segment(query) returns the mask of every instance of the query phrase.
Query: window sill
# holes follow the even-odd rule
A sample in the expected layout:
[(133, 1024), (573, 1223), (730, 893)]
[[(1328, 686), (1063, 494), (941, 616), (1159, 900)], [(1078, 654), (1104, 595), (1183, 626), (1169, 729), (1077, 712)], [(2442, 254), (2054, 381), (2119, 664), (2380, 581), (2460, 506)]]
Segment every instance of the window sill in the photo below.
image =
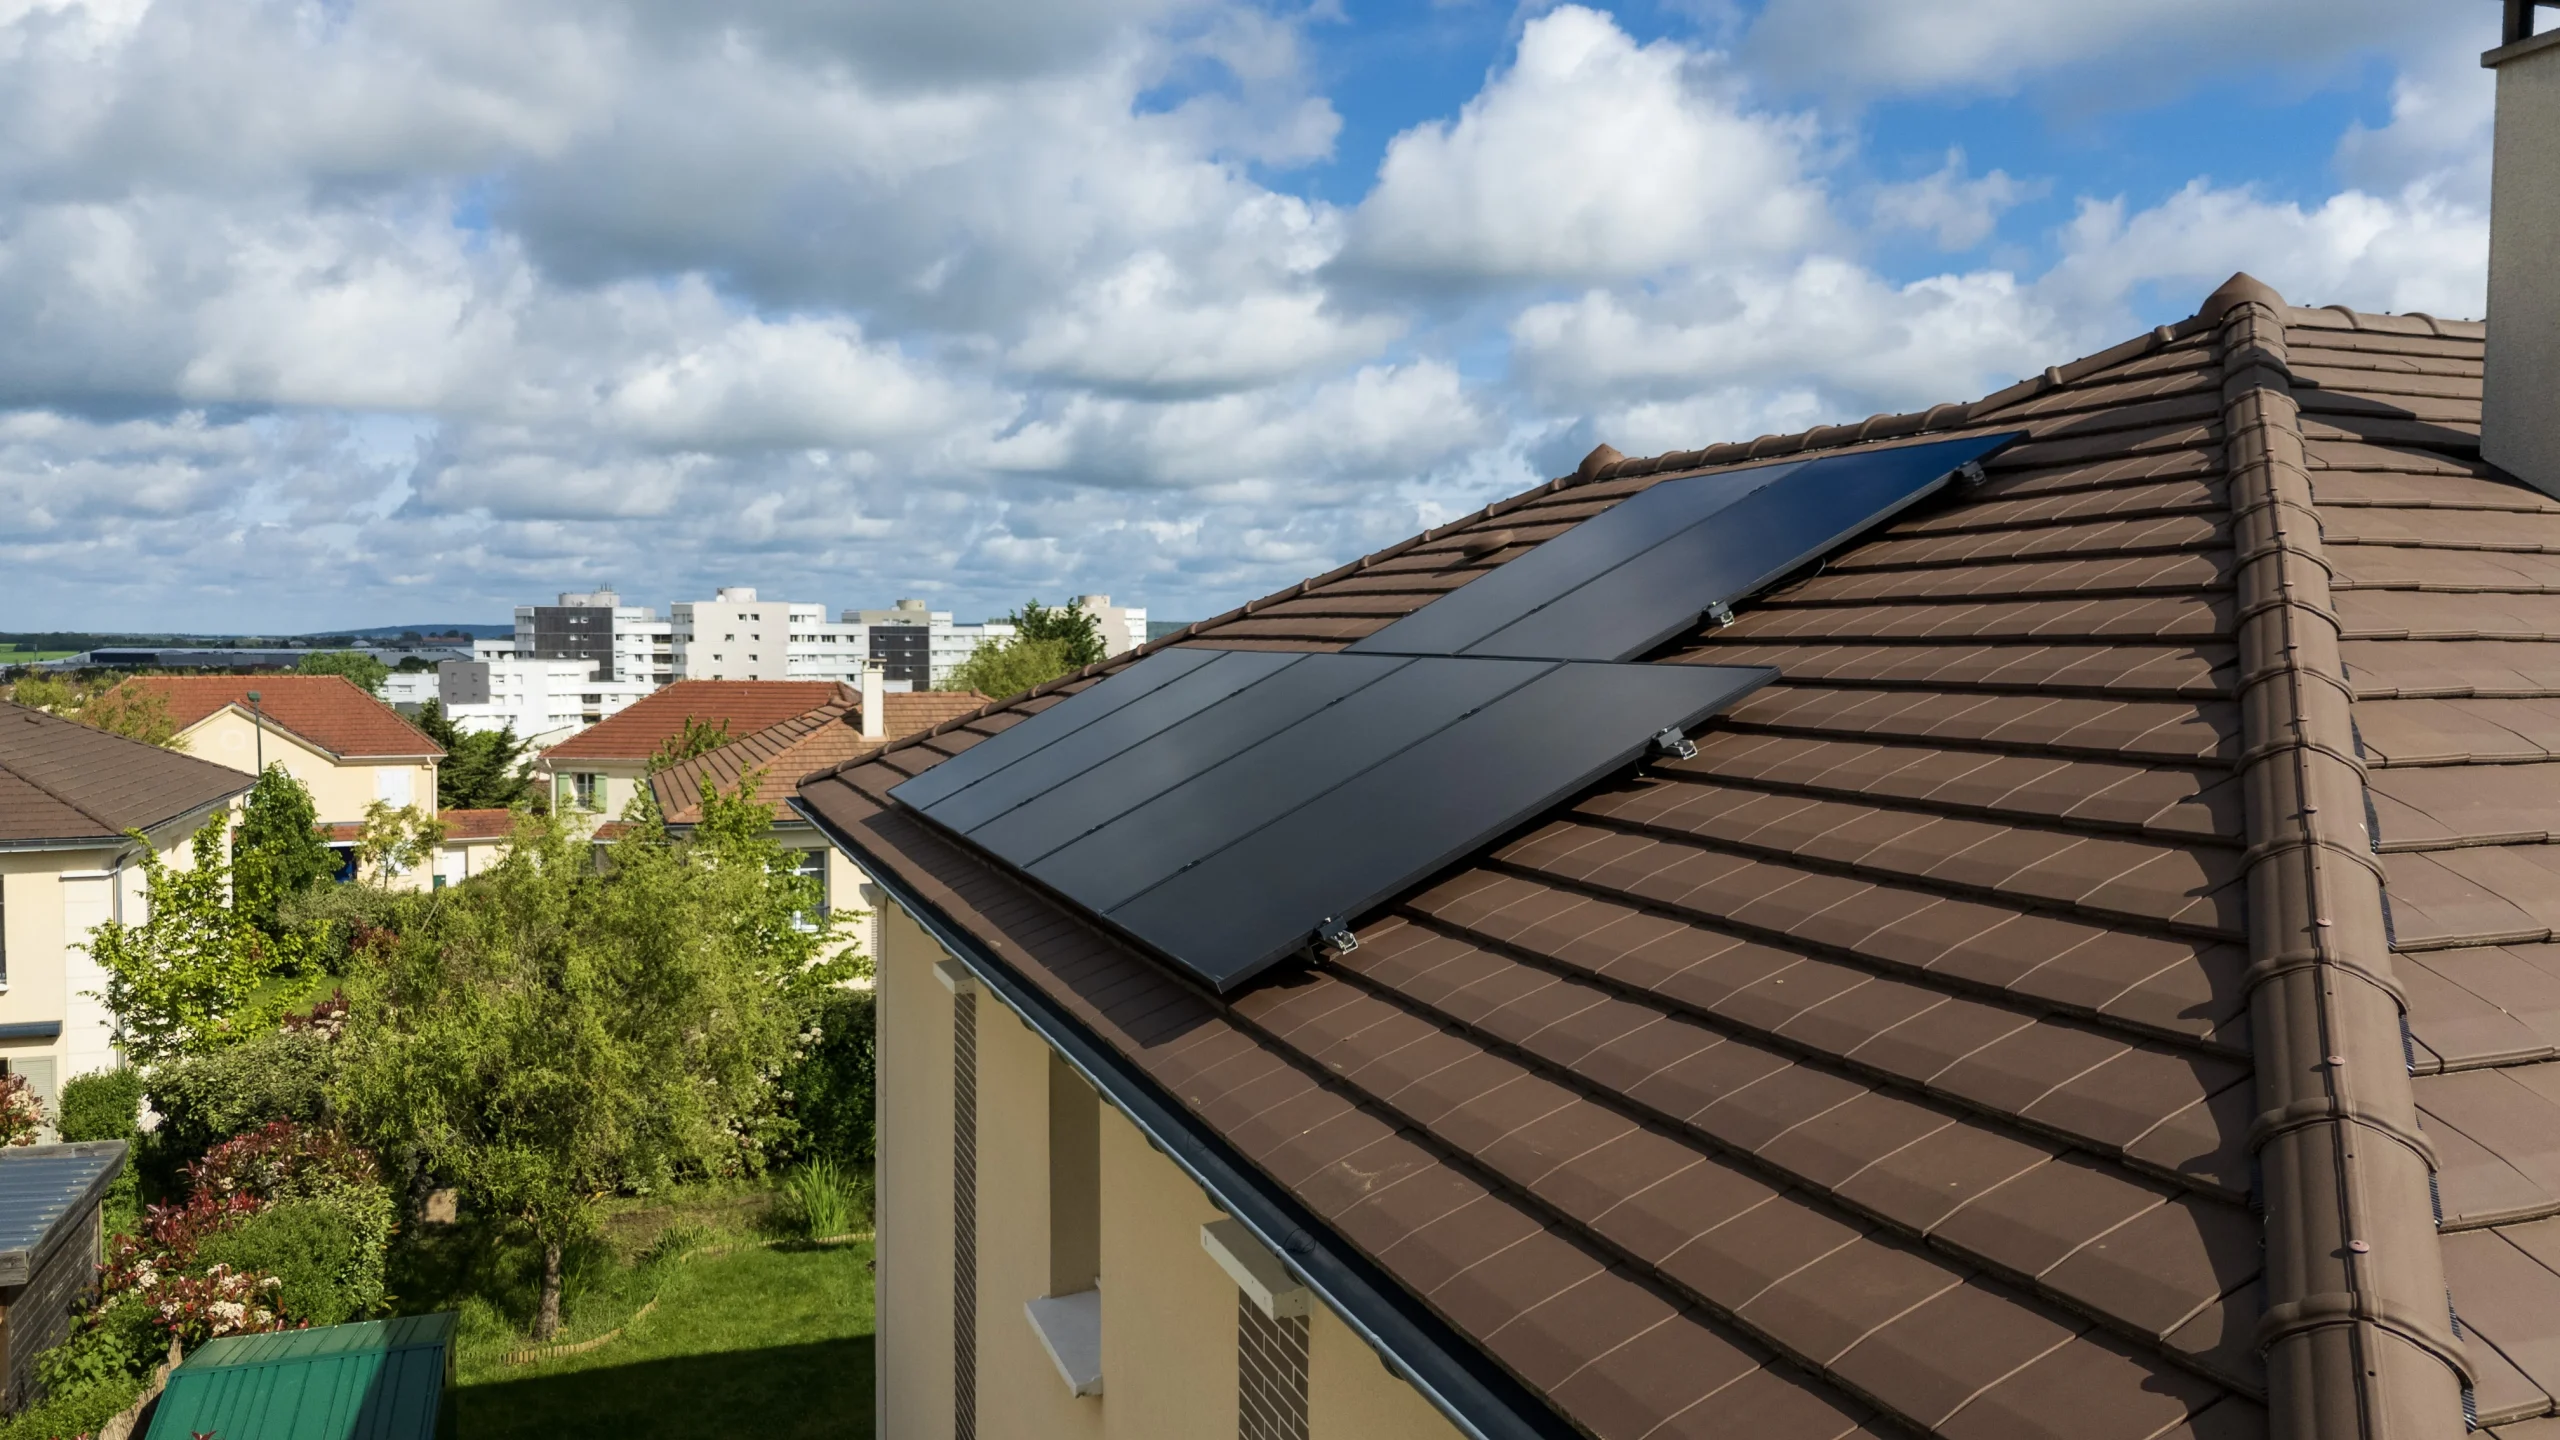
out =
[(1103, 1392), (1100, 1345), (1101, 1317), (1099, 1288), (1067, 1295), (1031, 1300), (1025, 1305), (1026, 1315), (1072, 1396), (1100, 1396)]

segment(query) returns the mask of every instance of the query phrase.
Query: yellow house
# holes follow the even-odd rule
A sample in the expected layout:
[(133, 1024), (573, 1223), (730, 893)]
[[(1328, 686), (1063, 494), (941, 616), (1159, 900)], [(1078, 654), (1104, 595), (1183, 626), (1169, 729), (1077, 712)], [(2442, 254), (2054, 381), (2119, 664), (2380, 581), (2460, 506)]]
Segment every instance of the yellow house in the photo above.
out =
[(140, 849), (125, 832), (140, 831), (165, 862), (180, 869), (192, 863), (188, 844), (201, 825), (221, 822), (253, 780), (239, 771), (103, 732), (24, 707), (0, 702), (0, 1071), (24, 1076), (54, 1115), (61, 1081), (117, 1064), (111, 1018), (97, 997), (105, 977), (83, 946), (90, 929), (105, 920), (142, 921), (146, 896)]
[(265, 676), (146, 676), (125, 680), (113, 693), (143, 692), (161, 697), (187, 753), (254, 775), (265, 765), (280, 765), (310, 792), (319, 824), (330, 830), (332, 846), (349, 851), (368, 807), (378, 800), (395, 808), (413, 806), (431, 817), (437, 812), (437, 768), (444, 750), (388, 705), (338, 675), (269, 675)]
[(684, 733), (688, 722), (718, 728), (733, 742), (831, 703), (849, 703), (855, 692), (839, 682), (688, 680), (670, 684), (543, 752), (534, 765), (535, 774), (548, 786), (555, 814), (589, 814), (604, 820), (621, 813), (645, 785), (653, 757)]

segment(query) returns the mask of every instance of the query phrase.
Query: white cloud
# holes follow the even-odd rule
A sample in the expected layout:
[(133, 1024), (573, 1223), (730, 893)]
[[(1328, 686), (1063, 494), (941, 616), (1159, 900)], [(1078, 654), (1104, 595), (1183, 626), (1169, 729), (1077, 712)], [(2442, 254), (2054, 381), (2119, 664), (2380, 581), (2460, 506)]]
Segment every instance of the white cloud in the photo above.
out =
[(1355, 215), (1349, 263), (1427, 285), (1474, 279), (1573, 280), (1633, 278), (1662, 268), (1784, 253), (1815, 238), (1824, 227), (1824, 197), (1805, 172), (1814, 136), (1801, 118), (1743, 109), (1738, 84), (1717, 58), (1665, 41), (1640, 47), (1605, 14), (1569, 4), (1528, 22), (1511, 69), (1493, 78), (1453, 122), (1424, 124), (1397, 136), (1389, 146), (1374, 189)]
[(1990, 237), (2004, 212), (2045, 188), (2020, 182), (1997, 169), (1977, 178), (1968, 174), (1962, 150), (1950, 151), (1942, 168), (1920, 179), (1880, 187), (1872, 205), (1875, 222), (1884, 231), (1916, 231), (1931, 235), (1939, 249), (1953, 252), (1973, 249)]

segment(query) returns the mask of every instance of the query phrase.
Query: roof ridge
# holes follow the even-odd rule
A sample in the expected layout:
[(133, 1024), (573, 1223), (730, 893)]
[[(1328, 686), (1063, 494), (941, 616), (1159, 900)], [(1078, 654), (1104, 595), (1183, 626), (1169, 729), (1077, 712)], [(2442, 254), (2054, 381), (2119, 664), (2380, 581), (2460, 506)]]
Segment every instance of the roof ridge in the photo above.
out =
[(2243, 740), (2238, 772), (2245, 797), (2251, 962), (2247, 978), (2259, 1110), (2248, 1136), (2266, 1217), (2266, 1305), (2255, 1340), (2266, 1356), (2272, 1434), (2400, 1440), (2460, 1436), (2472, 1370), (2451, 1311), (2432, 1203), (2436, 1157), (2421, 1131), (2403, 1043), (2405, 1002), (2390, 959), (2382, 873), (2363, 822), (2368, 802), (2319, 521), (2313, 505), (2300, 412), (2293, 398), (2282, 296), (2238, 275), (2217, 294), (2234, 555)]

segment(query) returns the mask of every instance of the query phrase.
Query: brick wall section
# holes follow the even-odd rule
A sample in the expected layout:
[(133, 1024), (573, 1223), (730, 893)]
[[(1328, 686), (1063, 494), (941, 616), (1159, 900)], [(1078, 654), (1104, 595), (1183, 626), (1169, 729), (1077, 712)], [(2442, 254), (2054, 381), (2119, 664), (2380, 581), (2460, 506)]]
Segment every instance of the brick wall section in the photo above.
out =
[(976, 1419), (976, 1057), (975, 992), (970, 990), (955, 996), (954, 1069), (954, 1440), (976, 1440)]
[(1266, 1316), (1249, 1297), (1238, 1296), (1238, 1440), (1308, 1440), (1308, 1319), (1303, 1315), (1277, 1319)]
[(2408, 1440), (2460, 1436), (2468, 1363), (2453, 1327), (2429, 1197), (2435, 1156), (2420, 1131), (2403, 1045), (2403, 995), (2393, 974), (2379, 868), (2366, 825), (2367, 803), (2324, 553), (2288, 367), (2280, 299), (2263, 286), (2235, 281), (2205, 307), (2219, 313), (2234, 536), (2249, 866), (2250, 1010), (2260, 1110), (2249, 1132), (2266, 1219), (2266, 1310), (2256, 1336), (2265, 1353), (2273, 1440)]

